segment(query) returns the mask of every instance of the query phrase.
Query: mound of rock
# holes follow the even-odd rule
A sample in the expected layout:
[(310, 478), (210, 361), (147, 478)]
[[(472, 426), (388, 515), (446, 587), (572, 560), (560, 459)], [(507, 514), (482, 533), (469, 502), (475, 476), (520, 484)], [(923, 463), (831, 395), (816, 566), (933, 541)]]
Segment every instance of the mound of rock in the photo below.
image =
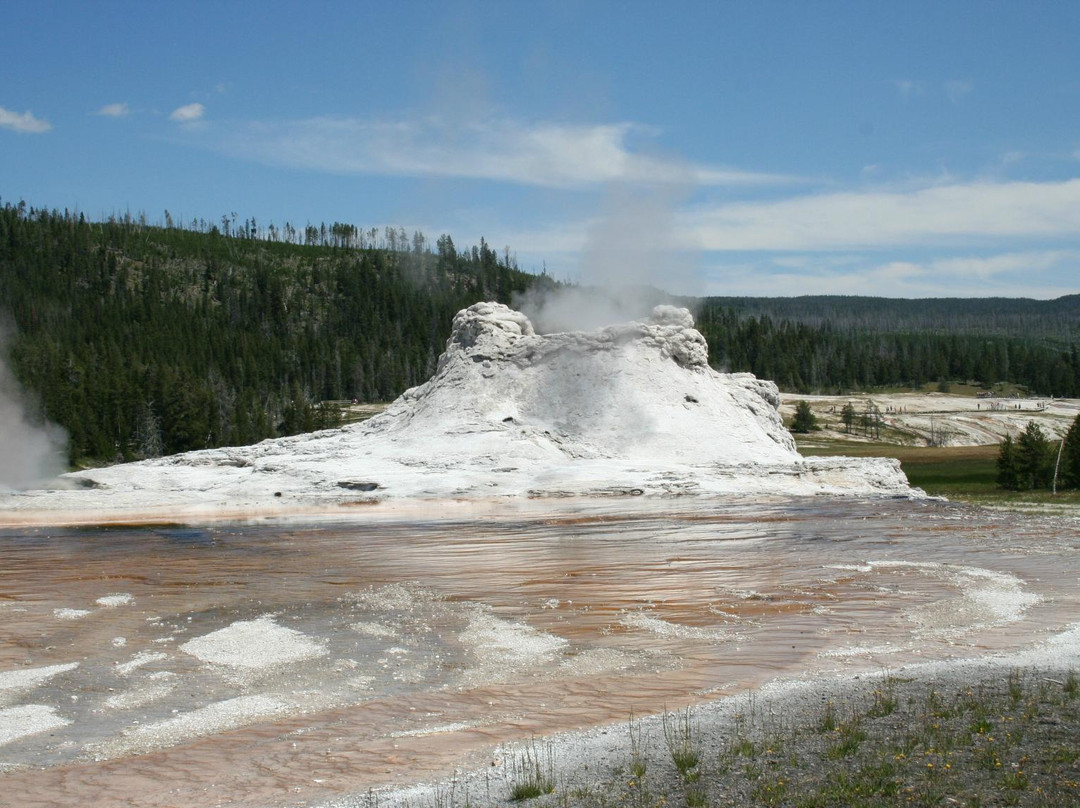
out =
[(460, 457), (504, 456), (563, 463), (580, 459), (628, 461), (638, 463), (772, 463), (798, 460), (795, 445), (777, 413), (778, 389), (747, 374), (719, 375), (707, 365), (707, 346), (687, 310), (658, 306), (650, 320), (613, 326), (596, 331), (536, 335), (527, 317), (500, 304), (481, 303), (459, 312), (433, 379), (408, 391), (368, 427), (372, 436), (393, 436), (425, 455), (434, 450)]
[(419, 499), (624, 495), (913, 495), (897, 463), (888, 459), (802, 458), (779, 416), (777, 386), (748, 374), (721, 374), (709, 367), (707, 345), (688, 310), (659, 305), (649, 319), (590, 331), (538, 335), (526, 316), (498, 303), (479, 303), (457, 313), (445, 351), (430, 382), (407, 391), (379, 415), (361, 424), (244, 447), (209, 450), (67, 475), (95, 485), (71, 491), (29, 492), (0, 500), (0, 512), (47, 506), (53, 509), (144, 509), (156, 506), (243, 510), (402, 498)]

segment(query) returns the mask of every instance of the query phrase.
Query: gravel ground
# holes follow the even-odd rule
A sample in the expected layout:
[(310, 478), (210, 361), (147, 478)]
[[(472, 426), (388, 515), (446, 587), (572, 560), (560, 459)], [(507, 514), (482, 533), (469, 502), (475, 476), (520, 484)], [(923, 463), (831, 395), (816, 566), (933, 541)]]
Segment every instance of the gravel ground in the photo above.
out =
[(370, 793), (328, 803), (325, 807), (526, 805), (531, 806), (798, 806), (966, 805), (1080, 806), (1080, 675), (1079, 627), (1052, 641), (1016, 655), (914, 666), (845, 678), (776, 682), (760, 690), (701, 705), (687, 712), (629, 719), (622, 724), (556, 736), (496, 750), (489, 765), (440, 783)]

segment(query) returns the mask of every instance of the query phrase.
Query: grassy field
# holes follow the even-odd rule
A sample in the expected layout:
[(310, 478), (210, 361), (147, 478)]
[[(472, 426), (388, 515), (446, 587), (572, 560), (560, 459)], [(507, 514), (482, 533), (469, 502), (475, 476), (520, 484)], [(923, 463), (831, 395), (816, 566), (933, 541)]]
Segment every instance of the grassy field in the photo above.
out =
[[(617, 766), (610, 777), (584, 778), (584, 782), (562, 783), (552, 775), (537, 792), (531, 779), (515, 782), (509, 800), (553, 808), (576, 805), (584, 808), (746, 806), (757, 808), (878, 808), (882, 806), (1024, 806), (1053, 808), (1080, 805), (1080, 753), (1074, 741), (1080, 718), (1076, 672), (1013, 670), (967, 682), (923, 682), (886, 675), (877, 686), (838, 700), (828, 699), (809, 711), (751, 711), (736, 716), (733, 728), (699, 725), (690, 711), (663, 716), (664, 751), (645, 750), (630, 725), (630, 743), (625, 765)], [(520, 767), (532, 778), (532, 767)]]
[(612, 728), (617, 744), (601, 751), (535, 740), (509, 754), (504, 767), (454, 779), (427, 799), (380, 799), (374, 793), (356, 803), (369, 808), (466, 808), (473, 806), (552, 808), (898, 808), (1021, 806), (1025, 808), (1070, 808), (1080, 804), (1080, 682), (1074, 669), (986, 668), (961, 676), (945, 671), (917, 679), (889, 674), (833, 684), (806, 697), (775, 701), (748, 699), (732, 713), (683, 710), (640, 721), (631, 716), (624, 733)]
[(1080, 505), (1080, 490), (1060, 491), (1055, 495), (1048, 491), (1007, 491), (998, 487), (996, 482), (998, 446), (930, 447), (903, 446), (887, 443), (872, 443), (825, 439), (809, 435), (807, 445), (800, 444), (799, 451), (806, 456), (836, 455), (893, 457), (899, 460), (911, 484), (924, 490), (931, 495), (981, 504), (1018, 505)]

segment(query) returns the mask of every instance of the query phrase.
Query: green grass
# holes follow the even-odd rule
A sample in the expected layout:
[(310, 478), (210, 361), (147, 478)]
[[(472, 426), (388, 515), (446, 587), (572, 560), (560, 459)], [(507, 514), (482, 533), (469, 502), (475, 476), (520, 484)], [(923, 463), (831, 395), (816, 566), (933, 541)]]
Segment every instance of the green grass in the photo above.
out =
[(693, 776), (693, 771), (700, 761), (700, 752), (694, 740), (690, 708), (688, 708), (682, 712), (672, 713), (664, 713), (663, 718), (663, 728), (665, 741), (673, 762), (681, 777), (688, 778)]
[[(631, 721), (631, 759), (641, 761), (637, 772), (618, 767), (608, 780), (593, 760), (583, 767), (588, 782), (560, 792), (513, 789), (512, 800), (540, 798), (533, 804), (543, 808), (645, 808), (727, 806), (808, 808), (1019, 805), (1034, 808), (1069, 808), (1080, 804), (1080, 755), (1075, 742), (1080, 725), (1077, 676), (1074, 671), (1051, 674), (1034, 670), (1018, 670), (1006, 675), (991, 672), (974, 683), (925, 682), (888, 676), (876, 687), (846, 696), (842, 711), (828, 698), (820, 706), (788, 715), (753, 711), (748, 719), (737, 715), (733, 726), (711, 729), (697, 726), (688, 710), (662, 716), (667, 760), (644, 761), (650, 751), (641, 743), (640, 726)], [(523, 758), (519, 773), (540, 775), (534, 750)], [(549, 786), (554, 787), (552, 774), (544, 773)]]
[(996, 483), (998, 446), (931, 447), (905, 446), (881, 442), (872, 443), (814, 438), (814, 445), (799, 445), (799, 451), (805, 456), (847, 455), (857, 457), (878, 456), (898, 459), (911, 484), (922, 489), (932, 496), (943, 496), (953, 500), (989, 504), (1080, 505), (1080, 490), (1059, 491), (1056, 495), (1047, 490), (1033, 491), (1007, 491), (998, 487)]
[(517, 802), (529, 800), (553, 793), (556, 789), (555, 776), (555, 765), (553, 748), (549, 743), (544, 754), (539, 751), (534, 741), (525, 750), (515, 757), (512, 763), (512, 782), (510, 792), (510, 801)]

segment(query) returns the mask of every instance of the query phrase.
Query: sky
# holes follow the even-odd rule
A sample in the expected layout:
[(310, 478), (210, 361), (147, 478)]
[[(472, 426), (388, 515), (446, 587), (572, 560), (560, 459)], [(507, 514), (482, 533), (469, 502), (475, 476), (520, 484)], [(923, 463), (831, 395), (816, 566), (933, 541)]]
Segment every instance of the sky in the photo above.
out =
[(587, 283), (648, 283), (678, 294), (783, 296), (841, 294), (899, 297), (1056, 297), (1080, 291), (1080, 2), (633, 2), (232, 2), (7, 2), (0, 32), (0, 202), (81, 211), (91, 218), (144, 213), (150, 221), (254, 217), (260, 226), (344, 221), (365, 229), (394, 226), (435, 238), (447, 232), (459, 247), (485, 240), (500, 253), (508, 246), (523, 269)]

